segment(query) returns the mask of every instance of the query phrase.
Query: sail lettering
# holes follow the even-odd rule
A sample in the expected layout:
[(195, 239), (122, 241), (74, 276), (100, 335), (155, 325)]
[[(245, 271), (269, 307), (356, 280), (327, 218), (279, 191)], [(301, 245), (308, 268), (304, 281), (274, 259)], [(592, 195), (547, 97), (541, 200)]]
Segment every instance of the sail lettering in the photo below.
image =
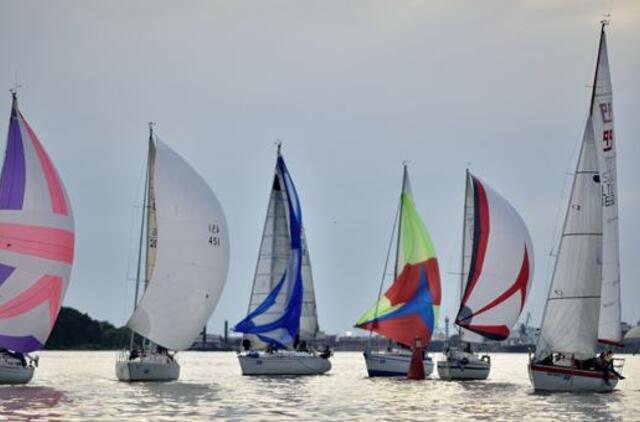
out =
[(612, 112), (613, 114), (612, 106), (610, 102), (606, 102), (608, 103), (600, 103), (599, 106), (603, 122), (604, 123), (610, 123), (613, 121), (613, 117)]
[(210, 245), (217, 247), (221, 245), (221, 240), (219, 236), (220, 230), (220, 229), (219, 225), (215, 224), (209, 224), (208, 229), (209, 233), (209, 237), (208, 241)]
[(604, 130), (603, 135), (603, 151), (605, 152), (609, 151), (613, 149), (613, 129), (607, 129), (609, 130)]
[(615, 198), (615, 191), (613, 183), (608, 181), (602, 184), (602, 203), (604, 207), (608, 207), (613, 205), (616, 203)]

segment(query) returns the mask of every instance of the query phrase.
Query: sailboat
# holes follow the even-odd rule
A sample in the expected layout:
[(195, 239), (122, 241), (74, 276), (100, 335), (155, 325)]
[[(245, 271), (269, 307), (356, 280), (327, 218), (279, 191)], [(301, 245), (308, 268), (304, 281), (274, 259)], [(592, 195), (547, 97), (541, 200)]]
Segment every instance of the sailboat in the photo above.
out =
[[(169, 381), (179, 378), (180, 366), (170, 350), (179, 351), (189, 348), (217, 305), (225, 283), (229, 264), (229, 243), (227, 225), (222, 208), (211, 188), (189, 164), (153, 133), (153, 124), (150, 125), (146, 179), (138, 258), (134, 311), (127, 324), (132, 331), (130, 350), (121, 352), (116, 363), (116, 375), (120, 381)], [(144, 294), (138, 303), (140, 277), (144, 277)], [(134, 332), (142, 337), (141, 345), (135, 343)]]
[(18, 108), (17, 93), (12, 90), (12, 105), (5, 156), (0, 181), (0, 384), (13, 384), (28, 383), (32, 378), (39, 359), (27, 354), (43, 348), (53, 328), (69, 283), (74, 255), (74, 221), (70, 202), (63, 183), (42, 144)]
[[(431, 339), (438, 316), (441, 302), (440, 275), (434, 247), (422, 220), (415, 207), (407, 168), (404, 164), (402, 186), (399, 207), (391, 237), (377, 301), (372, 308), (356, 322), (355, 327), (377, 333), (407, 348), (406, 350), (394, 350), (390, 348), (386, 352), (372, 351), (368, 346), (364, 353), (367, 372), (370, 377), (381, 376), (407, 376), (411, 360), (410, 349), (418, 342), (426, 349)], [(397, 233), (393, 284), (381, 295), (387, 269), (387, 265), (396, 229)], [(422, 360), (425, 376), (431, 375), (433, 369), (433, 359), (427, 355)]]
[[(603, 20), (601, 29), (599, 47), (590, 106), (565, 219), (535, 355), (529, 363), (530, 378), (535, 390), (550, 391), (609, 391), (616, 387), (619, 378), (613, 375), (606, 381), (603, 369), (597, 369), (595, 358), (598, 342), (608, 346), (621, 346), (620, 284), (618, 208), (616, 156), (613, 127), (612, 90), (609, 70), (605, 29), (608, 22)], [(617, 370), (623, 366), (616, 362)]]
[(533, 276), (534, 265), (532, 244), (528, 230), (521, 217), (508, 201), (467, 170), (463, 226), (460, 289), (460, 306), (455, 322), (459, 329), (459, 348), (448, 348), (437, 365), (440, 378), (446, 380), (482, 380), (488, 377), (491, 366), (490, 356), (479, 356), (472, 351), (472, 343), (480, 343), (487, 339), (498, 341), (508, 338), (523, 309)]
[(306, 343), (317, 339), (319, 330), (310, 260), (303, 226), (301, 208), (294, 184), (281, 153), (281, 145), (278, 144), (276, 165), (250, 299), (248, 315), (232, 329), (237, 332), (244, 333), (243, 345), (244, 349), (238, 356), (243, 375), (312, 375), (325, 373), (331, 369), (329, 358), (332, 352), (327, 348), (319, 355)]

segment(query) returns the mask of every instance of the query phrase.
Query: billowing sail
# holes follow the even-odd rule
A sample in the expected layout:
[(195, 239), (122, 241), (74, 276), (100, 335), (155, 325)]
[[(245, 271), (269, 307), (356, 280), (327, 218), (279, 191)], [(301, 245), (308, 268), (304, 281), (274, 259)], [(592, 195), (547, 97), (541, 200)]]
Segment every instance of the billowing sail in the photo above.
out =
[(462, 295), (460, 308), (455, 323), (462, 328), (462, 341), (475, 342), (474, 333), (491, 340), (504, 340), (509, 336), (510, 331), (522, 312), (533, 276), (533, 248), (528, 230), (523, 220), (509, 202), (475, 176), (468, 174), (466, 195), (467, 195), (465, 215), (473, 216), (465, 219), (465, 247), (463, 273), (466, 281)]
[(0, 180), (0, 347), (22, 352), (30, 352), (43, 347), (53, 327), (68, 286), (74, 255), (74, 221), (70, 203), (63, 184), (51, 160), (32, 129), (18, 109), (17, 100), (14, 94), (8, 133), (6, 152)]
[(622, 340), (621, 325), (619, 242), (618, 203), (616, 156), (616, 145), (614, 141), (614, 122), (612, 102), (612, 91), (607, 53), (606, 38), (603, 25), (600, 42), (593, 94), (593, 99), (590, 110), (593, 127), (595, 143), (598, 150), (598, 167), (600, 172), (602, 195), (603, 240), (602, 261), (602, 283), (598, 337), (601, 342), (620, 345)]
[(183, 350), (189, 347), (216, 307), (225, 283), (229, 260), (229, 242), (227, 224), (220, 204), (208, 184), (188, 163), (161, 141), (157, 140), (155, 148), (155, 160), (152, 164), (157, 238), (155, 261), (148, 287), (128, 323), (128, 327), (154, 342), (167, 348), (175, 350)]
[(315, 337), (318, 327), (311, 269), (302, 222), (301, 208), (295, 187), (278, 148), (278, 155), (269, 204), (253, 284), (248, 316), (234, 326), (234, 331), (244, 333), (255, 341), (254, 346), (264, 343), (280, 347), (287, 347), (293, 343), (297, 335), (301, 339), (311, 339)]
[(394, 341), (410, 347), (414, 345), (415, 339), (419, 338), (424, 346), (429, 344), (438, 317), (441, 301), (440, 273), (434, 247), (429, 235), (414, 205), (407, 171), (405, 166), (401, 202), (396, 269), (397, 275), (393, 283), (376, 304), (357, 321), (355, 327), (376, 332)]
[(581, 149), (558, 251), (536, 351), (536, 359), (543, 359), (555, 351), (578, 359), (587, 359), (593, 357), (596, 351), (602, 275), (602, 217), (601, 190), (592, 122), (589, 117), (585, 129)]

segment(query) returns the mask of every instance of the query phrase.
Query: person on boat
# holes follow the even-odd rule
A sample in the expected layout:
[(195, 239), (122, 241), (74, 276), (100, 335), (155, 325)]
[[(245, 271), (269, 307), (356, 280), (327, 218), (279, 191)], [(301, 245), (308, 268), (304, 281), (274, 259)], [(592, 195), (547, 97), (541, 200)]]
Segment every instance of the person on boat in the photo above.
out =
[(309, 352), (306, 341), (303, 340), (298, 343), (297, 351), (302, 352)]
[(129, 360), (134, 360), (140, 357), (140, 353), (138, 349), (139, 348), (134, 348), (130, 351)]
[(242, 342), (242, 346), (245, 352), (247, 352), (251, 350), (251, 342), (249, 339), (245, 338)]
[(332, 354), (332, 352), (329, 346), (327, 344), (324, 349), (320, 355), (320, 357), (324, 359), (328, 359)]
[(609, 373), (612, 373), (621, 380), (624, 380), (625, 378), (615, 370), (613, 363), (613, 353), (610, 351), (605, 351), (600, 354), (600, 364), (602, 368), (604, 377), (605, 384), (609, 385), (609, 377), (610, 377)]

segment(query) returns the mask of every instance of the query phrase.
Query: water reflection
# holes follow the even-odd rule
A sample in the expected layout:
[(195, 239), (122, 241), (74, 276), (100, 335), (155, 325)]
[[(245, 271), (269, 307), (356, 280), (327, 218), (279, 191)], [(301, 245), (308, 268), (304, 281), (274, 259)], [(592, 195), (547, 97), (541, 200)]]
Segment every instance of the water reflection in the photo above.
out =
[(10, 420), (30, 420), (44, 418), (46, 419), (59, 418), (62, 416), (59, 412), (49, 411), (64, 401), (70, 401), (63, 392), (50, 387), (32, 386), (0, 386), (0, 416), (5, 417)]

